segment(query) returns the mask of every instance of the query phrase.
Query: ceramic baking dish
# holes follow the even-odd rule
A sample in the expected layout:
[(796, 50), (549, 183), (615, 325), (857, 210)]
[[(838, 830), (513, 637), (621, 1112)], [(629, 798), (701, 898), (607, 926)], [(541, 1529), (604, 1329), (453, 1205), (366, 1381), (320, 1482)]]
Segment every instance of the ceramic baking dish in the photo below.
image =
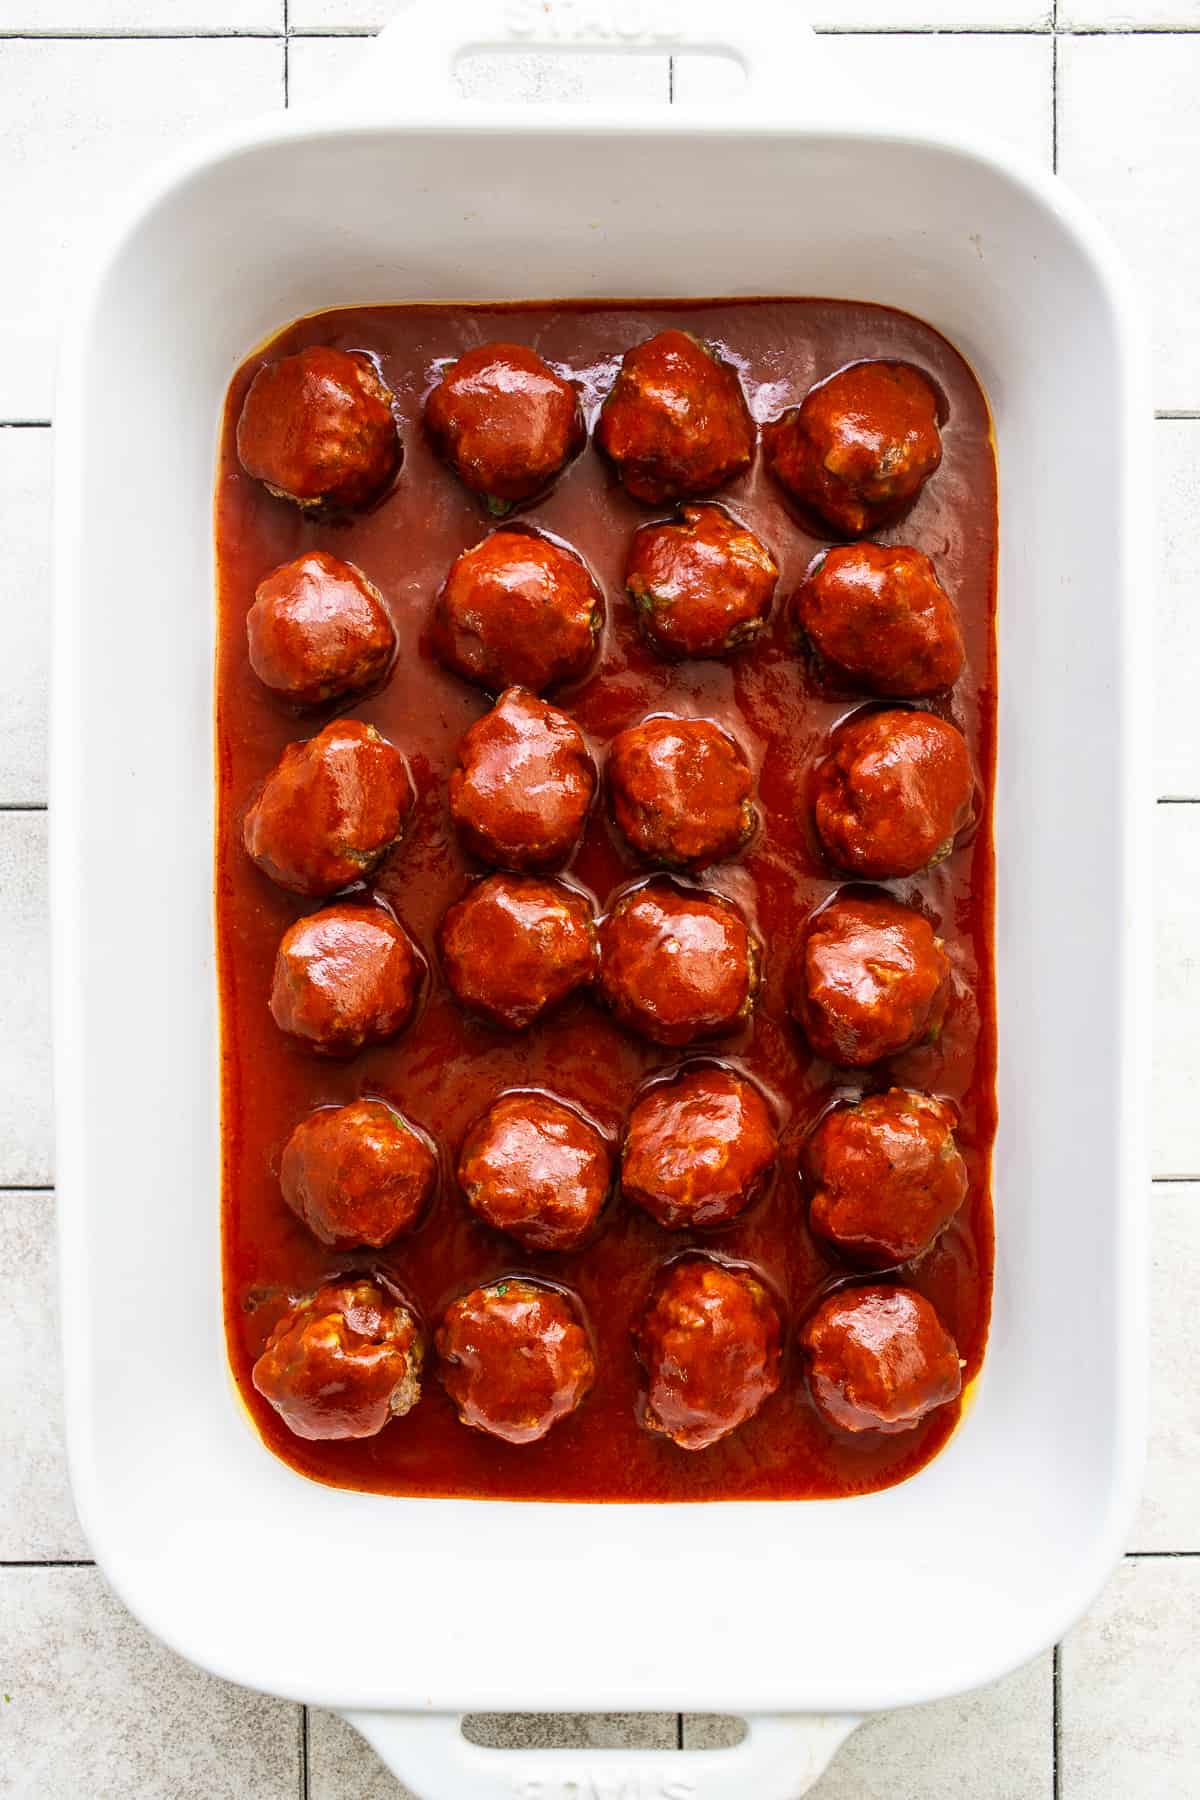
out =
[[(729, 48), (747, 70), (747, 97), (721, 111), (470, 107), (455, 97), (450, 65), (462, 45), (604, 37), (595, 6), (516, 8), (499, 29), (490, 9), (420, 0), (372, 45), (362, 77), (321, 114), (239, 128), (159, 177), (108, 240), (76, 305), (60, 395), (52, 834), (60, 1203), (69, 1444), (76, 1503), (101, 1568), (132, 1611), (179, 1652), (226, 1678), (347, 1711), (410, 1784), (427, 1796), (606, 1794), (776, 1799), (803, 1791), (857, 1715), (987, 1683), (1050, 1644), (1088, 1603), (1119, 1553), (1136, 1492), (1142, 1431), (1146, 873), (1146, 598), (1136, 582), (1149, 538), (1139, 320), (1122, 271), (1090, 222), (1053, 180), (996, 152), (880, 118), (838, 87), (835, 50), (768, 3), (681, 9), (688, 43)], [(265, 1451), (240, 1407), (226, 1365), (220, 1302), (218, 1056), (213, 940), (212, 487), (218, 414), (228, 377), (253, 344), (293, 317), (332, 305), (405, 299), (822, 294), (905, 307), (942, 330), (971, 361), (993, 405), (1001, 486), (998, 953), (1000, 1130), (994, 1169), (998, 1248), (991, 1350), (959, 1431), (933, 1464), (904, 1486), (855, 1501), (638, 1507), (408, 1500), (334, 1491), (304, 1481)], [(506, 1755), (465, 1745), (456, 1718), (466, 1708), (744, 1710), (753, 1728), (738, 1750), (702, 1754)], [(534, 1599), (558, 1627), (503, 1640), (488, 1620), (497, 1593)], [(681, 49), (672, 21), (624, 11), (610, 41)]]

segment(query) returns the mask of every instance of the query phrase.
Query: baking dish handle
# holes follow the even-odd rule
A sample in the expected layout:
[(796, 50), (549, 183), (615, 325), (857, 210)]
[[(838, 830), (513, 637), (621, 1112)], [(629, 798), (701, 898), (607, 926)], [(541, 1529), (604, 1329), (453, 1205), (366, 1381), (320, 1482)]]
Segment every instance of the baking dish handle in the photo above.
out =
[(390, 1770), (422, 1800), (635, 1800), (781, 1800), (799, 1800), (819, 1778), (842, 1743), (861, 1720), (851, 1715), (748, 1715), (746, 1737), (734, 1747), (710, 1750), (527, 1750), (494, 1748), (472, 1744), (461, 1733), (462, 1718), (452, 1714), (349, 1712), (344, 1716), (367, 1740)]
[[(461, 111), (466, 104), (455, 83), (455, 65), (466, 55), (494, 50), (713, 54), (732, 60), (744, 72), (744, 88), (721, 105), (724, 111), (793, 120), (801, 92), (810, 111), (814, 94), (826, 96), (825, 69), (815, 84), (813, 63), (821, 48), (799, 7), (767, 0), (641, 0), (469, 0), (405, 0), (351, 78), (350, 90), (360, 97), (386, 98), (389, 109), (406, 117)], [(531, 122), (544, 109), (521, 107), (523, 124)]]

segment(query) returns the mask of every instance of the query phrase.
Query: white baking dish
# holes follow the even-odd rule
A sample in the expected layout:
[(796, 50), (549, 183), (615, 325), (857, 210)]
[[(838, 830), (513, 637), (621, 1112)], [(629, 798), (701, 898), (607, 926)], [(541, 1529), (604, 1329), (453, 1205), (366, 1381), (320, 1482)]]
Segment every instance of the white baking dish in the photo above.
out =
[[(749, 101), (709, 119), (676, 110), (469, 109), (452, 98), (450, 40), (487, 41), (471, 9), (423, 0), (376, 41), (364, 77), (317, 123), (276, 118), (228, 135), (158, 179), (108, 244), (68, 334), (59, 410), (53, 837), (59, 1176), (69, 1439), (77, 1507), (102, 1569), (134, 1613), (182, 1654), (232, 1680), (347, 1710), (423, 1795), (553, 1794), (601, 1777), (625, 1794), (777, 1797), (802, 1791), (856, 1715), (988, 1682), (1047, 1646), (1086, 1606), (1119, 1553), (1135, 1495), (1142, 1433), (1146, 877), (1143, 656), (1150, 608), (1135, 582), (1149, 543), (1139, 322), (1122, 272), (1088, 220), (1053, 181), (994, 152), (865, 117), (836, 88), (836, 60), (781, 8), (741, 0), (730, 27), (688, 0), (689, 39), (735, 46), (750, 72)], [(218, 1069), (212, 922), (212, 483), (218, 410), (230, 373), (253, 343), (294, 316), (335, 304), (406, 299), (743, 294), (868, 298), (911, 310), (944, 331), (972, 362), (994, 406), (1001, 490), (998, 962), (1001, 1124), (995, 1166), (998, 1254), (990, 1356), (961, 1430), (931, 1467), (900, 1488), (854, 1502), (638, 1507), (406, 1501), (309, 1485), (266, 1453), (239, 1407), (226, 1367), (220, 1305)], [(464, 1709), (743, 1709), (757, 1720), (740, 1750), (702, 1755), (509, 1756), (465, 1747), (452, 1716)], [(505, 1643), (489, 1629), (489, 1598), (519, 1589), (559, 1613), (562, 1629)], [(577, 13), (557, 0), (536, 9), (540, 33), (572, 37)]]

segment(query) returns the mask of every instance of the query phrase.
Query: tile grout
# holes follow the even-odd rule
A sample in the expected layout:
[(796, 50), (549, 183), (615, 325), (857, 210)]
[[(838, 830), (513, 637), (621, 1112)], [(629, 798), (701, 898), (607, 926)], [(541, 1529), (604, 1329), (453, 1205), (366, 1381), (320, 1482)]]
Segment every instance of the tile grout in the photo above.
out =
[[(152, 42), (213, 41), (279, 41), (283, 34), (277, 29), (212, 29), (204, 31), (172, 30), (168, 29), (155, 31), (116, 28), (108, 30), (76, 31), (0, 30), (0, 42)], [(375, 32), (361, 32), (352, 35), (375, 36)]]
[[(0, 1558), (0, 1569), (41, 1568), (93, 1568), (97, 1566), (94, 1558), (65, 1558)], [(1122, 1552), (1121, 1561), (1164, 1560), (1200, 1560), (1200, 1548), (1196, 1549), (1148, 1550), (1128, 1549)], [(676, 1717), (680, 1731), (682, 1730), (684, 1714), (678, 1713)]]
[(53, 1568), (96, 1568), (94, 1559), (63, 1559), (0, 1559), (0, 1569)]
[(310, 1800), (309, 1745), (309, 1707), (305, 1704), (300, 1707), (299, 1736), (299, 1759), (300, 1779), (299, 1788), (300, 1800)]
[[(58, 30), (14, 29), (0, 30), (0, 42), (85, 42), (280, 41), (286, 38), (316, 40), (367, 40), (379, 34), (377, 28), (349, 27), (339, 29), (288, 26), (283, 28), (183, 30), (159, 29)], [(1200, 35), (1200, 25), (1090, 26), (1062, 26), (1050, 21), (1043, 25), (1017, 25), (991, 24), (952, 26), (837, 26), (814, 26), (815, 35), (839, 37), (978, 37), (1001, 36), (1039, 38), (1151, 38), (1192, 37)]]
[(1061, 1747), (1062, 1729), (1061, 1702), (1062, 1692), (1061, 1669), (1061, 1644), (1057, 1643), (1053, 1646), (1052, 1664), (1052, 1788), (1053, 1800), (1061, 1800), (1062, 1792)]

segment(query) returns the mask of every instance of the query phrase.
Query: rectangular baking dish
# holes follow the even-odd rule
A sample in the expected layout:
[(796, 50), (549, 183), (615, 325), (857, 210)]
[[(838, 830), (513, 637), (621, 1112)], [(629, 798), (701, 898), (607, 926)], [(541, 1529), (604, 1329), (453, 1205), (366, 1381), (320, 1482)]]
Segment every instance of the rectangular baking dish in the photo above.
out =
[[(183, 1655), (233, 1681), (348, 1711), (422, 1794), (559, 1793), (582, 1774), (570, 1757), (510, 1759), (464, 1745), (452, 1716), (463, 1710), (685, 1709), (792, 1715), (756, 1726), (740, 1750), (690, 1757), (589, 1756), (635, 1794), (800, 1793), (858, 1713), (946, 1695), (994, 1679), (1051, 1643), (1087, 1605), (1119, 1554), (1136, 1495), (1142, 1437), (1147, 901), (1144, 639), (1135, 569), (1149, 536), (1140, 319), (1124, 272), (1091, 223), (1052, 179), (978, 146), (870, 115), (838, 89), (835, 50), (767, 0), (742, 0), (734, 25), (693, 0), (679, 20), (615, 17), (610, 45), (728, 48), (748, 70), (746, 98), (722, 111), (469, 107), (454, 97), (450, 66), (463, 45), (605, 38), (593, 7), (516, 8), (499, 29), (490, 9), (420, 0), (373, 44), (362, 77), (316, 118), (276, 118), (227, 134), (148, 185), (93, 263), (64, 351), (59, 408), (52, 812), (58, 1168), (69, 1450), (77, 1507), (104, 1574), (138, 1617)], [(212, 918), (212, 484), (218, 415), (229, 374), (252, 346), (290, 318), (331, 305), (389, 300), (728, 295), (821, 294), (904, 307), (943, 330), (973, 365), (993, 405), (1000, 477), (998, 868), (999, 1134), (994, 1172), (998, 1249), (990, 1355), (958, 1432), (936, 1462), (907, 1484), (857, 1501), (636, 1507), (402, 1500), (329, 1490), (303, 1481), (267, 1454), (240, 1408), (226, 1365), (220, 1304), (218, 1055)], [(536, 1595), (563, 1625), (512, 1644), (488, 1629), (488, 1597), (498, 1592)]]

